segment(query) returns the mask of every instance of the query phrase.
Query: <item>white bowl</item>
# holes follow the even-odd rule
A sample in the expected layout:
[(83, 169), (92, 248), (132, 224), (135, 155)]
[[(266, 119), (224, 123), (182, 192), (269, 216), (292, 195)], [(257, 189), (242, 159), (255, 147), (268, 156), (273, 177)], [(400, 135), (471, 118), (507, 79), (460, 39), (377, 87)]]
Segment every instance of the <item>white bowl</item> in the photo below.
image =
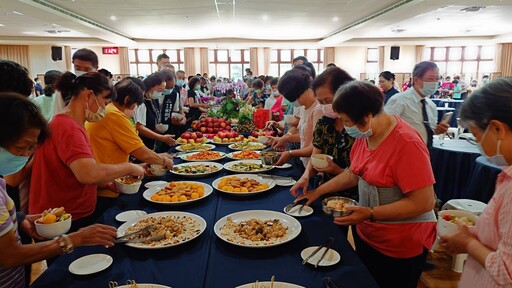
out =
[(443, 216), (447, 214), (454, 216), (461, 217), (463, 216), (466, 217), (474, 223), (476, 223), (477, 217), (475, 214), (468, 212), (460, 210), (444, 210), (439, 212), (439, 216), (437, 224), (437, 232), (439, 236), (449, 235), (454, 233), (458, 231), (459, 228), (457, 223), (451, 223), (451, 222), (444, 219)]
[(151, 164), (149, 169), (152, 174), (156, 176), (162, 176), (166, 174), (167, 170), (166, 171), (163, 167), (163, 165), (157, 164)]
[(286, 123), (290, 125), (295, 123), (296, 121), (296, 117), (293, 115), (284, 115), (284, 119)]
[(116, 179), (115, 181), (116, 189), (120, 192), (126, 194), (133, 194), (137, 193), (140, 187), (142, 182), (140, 180), (131, 184), (126, 184), (119, 179)]
[(51, 224), (47, 224), (39, 223), (35, 220), (35, 227), (38, 234), (48, 239), (52, 239), (65, 233), (68, 232), (71, 226), (72, 221), (72, 217), (70, 216), (71, 217), (61, 222), (56, 222)]
[(258, 136), (257, 138), (258, 142), (263, 143), (261, 144), (266, 144), (269, 140), (269, 138), (265, 136)]
[(328, 167), (329, 164), (326, 158), (330, 158), (332, 161), (333, 157), (332, 156), (324, 154), (315, 154), (311, 156), (310, 160), (312, 164), (315, 168), (324, 168)]

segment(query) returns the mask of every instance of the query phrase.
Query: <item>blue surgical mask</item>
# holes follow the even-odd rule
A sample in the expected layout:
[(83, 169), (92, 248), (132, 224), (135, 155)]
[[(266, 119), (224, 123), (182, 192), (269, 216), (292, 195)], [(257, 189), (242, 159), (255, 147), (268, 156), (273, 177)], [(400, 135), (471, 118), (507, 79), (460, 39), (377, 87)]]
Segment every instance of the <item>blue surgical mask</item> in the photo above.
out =
[(11, 153), (4, 148), (0, 147), (0, 175), (4, 176), (8, 175), (13, 174), (19, 171), (25, 166), (28, 161), (29, 157), (25, 156), (18, 156)]
[(253, 91), (256, 93), (259, 94), (261, 93), (261, 90), (259, 89), (257, 89)]
[(435, 94), (435, 93), (437, 90), (437, 82), (424, 82), (423, 87), (422, 89), (421, 87), (421, 91), (423, 95), (428, 96)]
[(177, 80), (176, 81), (176, 85), (180, 87), (183, 87), (185, 84), (185, 80), (179, 79)]
[(496, 155), (492, 156), (488, 156), (481, 145), (488, 131), (489, 127), (488, 125), (481, 139), (478, 143), (479, 148), (482, 156), (486, 157), (487, 161), (497, 166), (501, 167), (505, 167), (510, 165), (502, 154), (500, 154), (500, 148), (501, 140), (498, 140), (497, 142)]
[(156, 90), (151, 94), (151, 98), (157, 100), (159, 100), (162, 96), (162, 92), (156, 91)]
[(272, 91), (272, 96), (276, 96), (280, 95), (279, 91), (275, 90), (276, 91)]
[(271, 90), (271, 85), (266, 85), (265, 88), (267, 90)]
[(166, 95), (170, 95), (172, 91), (172, 89), (165, 89), (163, 94)]
[(201, 85), (196, 85), (195, 87), (195, 91), (199, 91), (201, 89)]
[(370, 120), (370, 126), (368, 130), (364, 132), (360, 131), (357, 127), (356, 125), (350, 126), (352, 127), (344, 126), (344, 128), (348, 135), (354, 138), (368, 138), (372, 136), (373, 134), (371, 127), (371, 121), (373, 120)]

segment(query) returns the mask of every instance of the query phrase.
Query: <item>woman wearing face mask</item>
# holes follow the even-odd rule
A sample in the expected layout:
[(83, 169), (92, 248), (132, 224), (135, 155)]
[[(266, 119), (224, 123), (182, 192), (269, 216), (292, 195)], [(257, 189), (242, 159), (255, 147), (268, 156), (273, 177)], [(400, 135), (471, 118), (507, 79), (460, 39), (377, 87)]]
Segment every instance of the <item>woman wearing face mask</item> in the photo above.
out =
[(161, 122), (161, 116), (160, 99), (162, 99), (166, 84), (165, 79), (160, 72), (155, 72), (143, 80), (146, 87), (146, 90), (144, 94), (144, 104), (139, 105), (135, 113), (136, 127), (139, 134), (145, 145), (150, 149), (154, 150), (158, 141), (162, 142), (170, 146), (174, 146), (176, 143), (172, 135), (162, 134), (168, 129)]
[[(98, 224), (81, 229), (77, 232), (63, 235), (56, 239), (34, 244), (22, 245), (18, 237), (20, 229), (36, 239), (43, 239), (35, 231), (34, 221), (42, 215), (25, 215), (16, 212), (13, 201), (6, 193), (5, 180), (0, 177), (0, 256), (0, 287), (25, 288), (24, 269), (23, 265), (30, 264), (64, 253), (69, 253), (76, 247), (86, 245), (103, 245), (112, 246), (117, 233), (114, 227)], [(0, 93), (0, 122), (4, 124), (0, 126), (0, 175), (9, 175), (17, 172), (24, 166), (37, 145), (42, 144), (49, 134), (47, 123), (39, 113), (37, 107), (24, 96), (12, 93)], [(71, 244), (68, 249), (67, 244)]]
[(186, 127), (189, 128), (192, 122), (199, 119), (202, 113), (206, 113), (210, 105), (206, 103), (202, 103), (200, 99), (199, 92), (201, 88), (200, 81), (200, 77), (192, 77), (189, 82), (189, 89), (187, 93), (188, 99), (188, 104), (190, 108), (187, 114), (187, 122)]
[[(291, 189), (291, 194), (297, 197), (299, 190), (306, 194), (310, 179), (320, 172), (323, 173), (322, 180), (323, 184), (342, 172), (350, 166), (350, 152), (355, 139), (347, 134), (344, 128), (344, 122), (334, 111), (332, 107), (335, 91), (344, 84), (354, 80), (347, 72), (337, 67), (329, 67), (312, 82), (312, 88), (316, 95), (317, 99), (322, 106), (322, 110), (324, 115), (317, 123), (314, 130), (313, 147), (312, 155), (317, 154), (325, 154), (333, 156), (333, 160), (327, 159), (329, 166), (325, 168), (314, 168), (310, 160), (303, 175)], [(357, 189), (352, 188), (341, 192), (341, 196), (358, 200)]]
[(385, 71), (379, 74), (379, 85), (381, 88), (385, 96), (384, 103), (385, 105), (391, 97), (396, 94), (400, 92), (394, 88), (395, 75), (389, 71)]
[(254, 91), (251, 98), (250, 95), (246, 98), (246, 102), (254, 107), (258, 109), (264, 108), (265, 101), (266, 101), (269, 95), (264, 93), (263, 89), (264, 84), (262, 80), (258, 79), (255, 79), (252, 84), (252, 89), (253, 87)]
[[(116, 92), (116, 99), (111, 103), (106, 106), (106, 114), (104, 120), (96, 123), (86, 123), (86, 129), (90, 138), (91, 145), (95, 160), (99, 163), (104, 164), (115, 164), (128, 162), (130, 155), (143, 163), (163, 165), (166, 170), (172, 169), (173, 163), (172, 156), (167, 153), (158, 154), (146, 147), (137, 133), (135, 128), (129, 120), (137, 106), (143, 103), (144, 99), (144, 91), (135, 83), (130, 79), (126, 78), (116, 83), (114, 87)], [(98, 201), (96, 207), (97, 213), (101, 213), (112, 205), (115, 200), (119, 195), (116, 191), (113, 185), (111, 187), (98, 189)]]
[(354, 240), (357, 253), (380, 287), (416, 287), (429, 251), (436, 237), (436, 218), (433, 211), (434, 205), (434, 192), (433, 188), (434, 178), (427, 148), (416, 130), (399, 117), (388, 114), (383, 111), (383, 94), (376, 86), (364, 81), (354, 81), (344, 85), (336, 92), (333, 109), (343, 121), (347, 133), (356, 139), (350, 154), (350, 168), (313, 191), (309, 191), (297, 199), (308, 198), (307, 205), (323, 195), (357, 186), (359, 191), (359, 206), (344, 207), (353, 213), (343, 217), (336, 217), (334, 223), (340, 225), (356, 225)]
[(466, 100), (461, 110), (461, 119), (475, 137), (483, 155), (492, 163), (502, 167), (502, 171), (497, 180), (495, 193), (473, 227), (468, 228), (460, 224), (457, 233), (442, 237), (440, 242), (447, 252), (454, 255), (464, 253), (469, 255), (464, 267), (458, 287), (512, 287), (512, 278), (510, 272), (512, 268), (512, 217), (512, 165), (512, 113), (512, 78), (500, 78), (490, 82), (483, 87), (475, 91), (471, 97)]
[(34, 214), (40, 213), (49, 208), (64, 207), (73, 217), (71, 231), (75, 231), (79, 228), (92, 224), (100, 215), (93, 214), (97, 202), (96, 191), (97, 185), (104, 185), (113, 181), (117, 178), (127, 175), (139, 177), (144, 175), (144, 170), (141, 166), (129, 163), (124, 163), (115, 165), (107, 164), (98, 164), (94, 159), (89, 140), (84, 126), (85, 122), (100, 122), (105, 116), (105, 106), (115, 94), (109, 80), (101, 74), (96, 72), (90, 72), (78, 77), (70, 72), (66, 72), (57, 80), (56, 87), (63, 95), (71, 99), (69, 104), (62, 113), (54, 116), (50, 124), (51, 136), (40, 146), (35, 150), (31, 178), (31, 182), (29, 198), (29, 213)]

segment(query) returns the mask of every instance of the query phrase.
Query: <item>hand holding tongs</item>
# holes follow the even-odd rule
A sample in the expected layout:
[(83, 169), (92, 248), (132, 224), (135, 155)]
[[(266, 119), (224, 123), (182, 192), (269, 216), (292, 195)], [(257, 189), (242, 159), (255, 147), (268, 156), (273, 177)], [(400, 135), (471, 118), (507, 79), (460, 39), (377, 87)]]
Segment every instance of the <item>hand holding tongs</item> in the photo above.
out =
[(318, 253), (322, 248), (326, 247), (325, 251), (323, 253), (316, 263), (314, 268), (318, 267), (319, 264), (323, 259), (331, 247), (334, 242), (334, 238), (332, 237), (328, 237), (322, 244), (322, 245), (315, 249), (309, 256), (304, 259), (302, 263), (303, 265), (309, 261), (309, 259)]

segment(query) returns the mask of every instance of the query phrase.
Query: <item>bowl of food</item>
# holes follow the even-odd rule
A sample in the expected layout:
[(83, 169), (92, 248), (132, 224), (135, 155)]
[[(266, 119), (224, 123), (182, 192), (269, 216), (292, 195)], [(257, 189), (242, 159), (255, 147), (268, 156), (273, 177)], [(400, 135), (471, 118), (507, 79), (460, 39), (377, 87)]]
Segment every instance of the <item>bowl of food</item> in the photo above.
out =
[(324, 154), (315, 154), (311, 156), (310, 160), (314, 168), (324, 168), (328, 167), (329, 163), (326, 158), (330, 158), (332, 161), (333, 157), (332, 156)]
[(35, 220), (35, 227), (38, 234), (48, 239), (52, 239), (68, 232), (71, 227), (72, 218), (70, 214), (65, 212), (64, 207), (59, 208), (47, 209), (42, 214), (41, 218)]
[(265, 150), (261, 152), (261, 160), (263, 165), (273, 165), (279, 160), (280, 156), (278, 152), (272, 149), (270, 150)]
[(359, 204), (354, 200), (350, 198), (336, 196), (325, 198), (322, 202), (322, 208), (325, 214), (335, 217), (345, 216), (349, 215), (353, 212), (346, 209), (347, 206), (356, 206)]
[(444, 210), (439, 212), (438, 216), (439, 214), (437, 225), (437, 231), (439, 236), (449, 235), (455, 233), (459, 228), (458, 224), (460, 223), (465, 225), (469, 227), (475, 225), (477, 218), (475, 214), (465, 211), (459, 210)]
[(166, 174), (167, 170), (163, 168), (165, 167), (164, 166), (159, 164), (151, 164), (149, 169), (151, 173), (152, 174), (156, 176), (162, 176)]
[(118, 178), (115, 180), (115, 184), (116, 188), (120, 193), (129, 194), (133, 194), (137, 193), (141, 185), (141, 180), (132, 178), (131, 176), (126, 176), (124, 177)]

